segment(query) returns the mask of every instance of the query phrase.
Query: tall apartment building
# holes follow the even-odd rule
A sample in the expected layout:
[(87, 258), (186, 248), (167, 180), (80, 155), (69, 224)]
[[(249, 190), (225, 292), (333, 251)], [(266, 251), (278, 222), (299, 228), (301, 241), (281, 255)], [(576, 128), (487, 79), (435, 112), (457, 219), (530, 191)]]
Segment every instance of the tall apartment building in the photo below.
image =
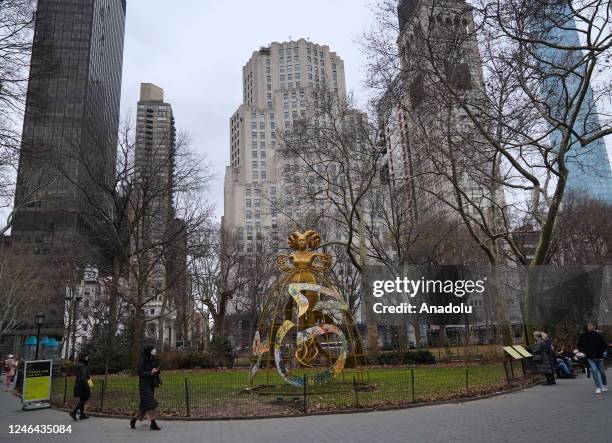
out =
[[(476, 38), (473, 32), (474, 26), (471, 8), (464, 0), (433, 1), (401, 0), (398, 5), (398, 16), (400, 29), (399, 44), (401, 74), (390, 87), (389, 94), (395, 102), (388, 105), (389, 120), (386, 138), (390, 177), (406, 177), (413, 182), (409, 184), (413, 216), (423, 224), (443, 216), (452, 218), (458, 216), (444, 201), (455, 201), (453, 184), (448, 178), (450, 174), (450, 152), (455, 156), (459, 184), (473, 203), (485, 211), (490, 199), (503, 203), (503, 195), (492, 196), (485, 177), (476, 178), (474, 164), (484, 164), (487, 160), (479, 159), (478, 146), (483, 144), (482, 139), (460, 107), (440, 97), (441, 92), (436, 93), (435, 76), (431, 75), (425, 39), (429, 40), (435, 50), (441, 52), (435, 55), (443, 60), (445, 51), (452, 52), (453, 60), (446, 65), (447, 74), (454, 88), (470, 98), (473, 102), (484, 96), (484, 82), (481, 59)], [(452, 45), (462, 42), (459, 49)]]
[[(91, 182), (114, 179), (119, 118), (126, 0), (38, 0), (31, 63), (31, 73), (27, 95), (15, 201), (16, 210), (12, 227), (12, 242), (16, 253), (21, 256), (31, 256), (39, 273), (39, 295), (46, 317), (45, 332), (62, 337), (63, 331), (63, 311), (66, 279), (76, 272), (73, 264), (62, 263), (64, 258), (71, 255), (76, 241), (81, 239), (85, 245), (81, 250), (94, 250), (99, 231), (94, 220), (84, 214), (91, 213), (88, 199), (95, 197)], [(87, 199), (81, 190), (87, 188), (91, 192)], [(92, 177), (88, 171), (96, 171), (97, 177)]]
[[(147, 324), (148, 334), (155, 336), (163, 329), (165, 338), (171, 347), (175, 339), (176, 329), (172, 326), (177, 314), (173, 313), (175, 285), (170, 274), (178, 266), (177, 259), (173, 253), (175, 249), (184, 253), (184, 247), (174, 243), (180, 240), (173, 232), (185, 225), (176, 220), (173, 202), (174, 192), (174, 174), (176, 147), (176, 130), (172, 106), (164, 101), (164, 91), (158, 86), (148, 83), (141, 84), (140, 97), (137, 107), (136, 141), (134, 165), (136, 171), (134, 201), (131, 205), (137, 228), (131, 239), (133, 251), (132, 256), (133, 265), (130, 277), (130, 291), (140, 290), (146, 299), (153, 297), (145, 306), (145, 312), (147, 319), (169, 314), (162, 319)], [(177, 272), (185, 273), (184, 267)]]
[(306, 115), (308, 97), (313, 88), (326, 88), (341, 95), (346, 95), (344, 68), (343, 60), (327, 46), (300, 39), (299, 40), (279, 43), (275, 42), (254, 52), (243, 69), (243, 102), (230, 119), (230, 154), (231, 164), (226, 168), (224, 188), (224, 206), (223, 227), (236, 230), (245, 253), (253, 253), (259, 250), (265, 241), (285, 243), (286, 239), (279, 231), (284, 216), (275, 212), (271, 202), (282, 202), (286, 214), (299, 219), (299, 205), (292, 198), (291, 185), (282, 178), (291, 165), (277, 155), (278, 142), (277, 137), (278, 132), (291, 127), (295, 120)]

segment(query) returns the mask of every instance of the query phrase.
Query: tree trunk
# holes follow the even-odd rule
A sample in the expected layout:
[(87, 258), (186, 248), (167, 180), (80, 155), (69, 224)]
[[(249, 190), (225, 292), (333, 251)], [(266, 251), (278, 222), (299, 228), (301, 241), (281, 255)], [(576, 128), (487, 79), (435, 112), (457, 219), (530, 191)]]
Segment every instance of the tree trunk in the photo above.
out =
[(121, 273), (121, 261), (119, 257), (115, 255), (113, 258), (113, 267), (112, 278), (109, 297), (109, 310), (107, 338), (105, 356), (105, 380), (107, 379), (109, 372), (110, 362), (114, 355), (114, 345), (117, 328), (117, 315), (118, 293), (119, 281)]

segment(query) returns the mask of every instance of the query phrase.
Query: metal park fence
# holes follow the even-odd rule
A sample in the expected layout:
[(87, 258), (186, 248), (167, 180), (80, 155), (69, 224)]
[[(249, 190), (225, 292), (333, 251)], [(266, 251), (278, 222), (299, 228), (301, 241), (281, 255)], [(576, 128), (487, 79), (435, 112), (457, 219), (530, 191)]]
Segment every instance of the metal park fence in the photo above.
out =
[[(293, 415), (326, 411), (366, 408), (399, 407), (420, 403), (475, 397), (527, 384), (534, 379), (526, 367), (509, 361), (478, 364), (455, 364), (403, 367), (367, 367), (347, 370), (329, 382), (318, 384), (311, 383), (317, 376), (317, 370), (302, 371), (299, 376), (303, 378), (302, 387), (286, 384), (274, 368), (263, 368), (256, 375), (250, 387), (248, 387), (248, 370), (201, 370), (168, 372), (162, 373), (162, 385), (154, 392), (159, 404), (158, 411), (162, 417), (218, 418)], [(111, 375), (105, 381), (103, 376), (93, 376), (94, 385), (88, 407), (90, 411), (114, 415), (131, 415), (137, 410), (139, 398), (137, 377), (125, 375)], [(52, 384), (52, 404), (57, 407), (70, 407), (73, 403), (73, 377), (56, 376)]]

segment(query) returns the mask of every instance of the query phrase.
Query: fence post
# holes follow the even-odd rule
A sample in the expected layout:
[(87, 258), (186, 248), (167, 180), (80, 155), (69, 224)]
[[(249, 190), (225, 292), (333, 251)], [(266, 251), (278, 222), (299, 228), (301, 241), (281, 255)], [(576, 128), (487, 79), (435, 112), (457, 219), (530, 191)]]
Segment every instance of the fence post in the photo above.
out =
[(303, 412), (306, 413), (307, 413), (307, 377), (305, 373), (303, 376)]
[(67, 382), (68, 378), (67, 376), (65, 378), (64, 389), (63, 404), (62, 403), (63, 407), (66, 403), (67, 389)]
[(99, 412), (102, 412), (103, 410), (104, 395), (105, 393), (107, 380), (104, 379), (102, 382), (100, 399), (99, 408)]
[(353, 376), (353, 384), (355, 396), (356, 406), (358, 408), (360, 407), (358, 395), (357, 385), (356, 380), (354, 374)]
[(189, 391), (188, 380), (186, 376), (184, 380), (185, 392), (185, 398), (186, 412), (186, 416), (189, 417), (190, 417), (190, 408), (189, 395)]
[(414, 371), (412, 368), (411, 373), (411, 381), (412, 399), (413, 404), (415, 401), (415, 382)]
[(468, 369), (466, 366), (465, 373), (465, 377), (466, 389), (466, 393), (469, 397), (469, 378)]
[(510, 385), (511, 383), (511, 379), (510, 374), (508, 370), (507, 364), (508, 364), (507, 360), (505, 360), (503, 361), (504, 371), (506, 376), (507, 384)]

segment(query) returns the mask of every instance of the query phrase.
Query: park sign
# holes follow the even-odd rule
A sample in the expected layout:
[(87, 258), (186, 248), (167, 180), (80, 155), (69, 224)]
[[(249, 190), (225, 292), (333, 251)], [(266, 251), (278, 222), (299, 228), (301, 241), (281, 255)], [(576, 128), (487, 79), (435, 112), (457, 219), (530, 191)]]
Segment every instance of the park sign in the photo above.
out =
[(36, 409), (49, 406), (47, 402), (50, 400), (52, 371), (52, 360), (39, 360), (35, 361), (25, 361), (22, 397), (22, 401), (23, 409)]

